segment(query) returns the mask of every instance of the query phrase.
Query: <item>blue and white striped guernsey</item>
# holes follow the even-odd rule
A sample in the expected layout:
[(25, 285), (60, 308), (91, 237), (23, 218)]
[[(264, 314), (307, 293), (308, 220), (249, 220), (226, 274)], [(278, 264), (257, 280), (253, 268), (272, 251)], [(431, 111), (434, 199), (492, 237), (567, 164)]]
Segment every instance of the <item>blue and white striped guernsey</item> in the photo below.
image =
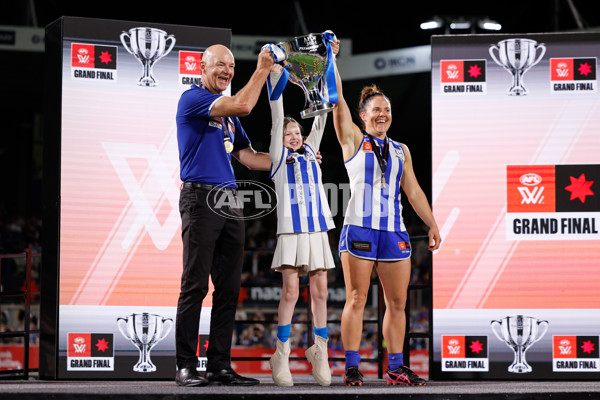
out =
[(305, 144), (305, 154), (292, 153), (287, 148), (283, 151), (281, 160), (278, 166), (273, 165), (274, 171), (271, 177), (275, 184), (275, 190), (278, 196), (277, 213), (278, 219), (277, 234), (326, 231), (334, 228), (333, 220), (322, 183), (321, 171), (316, 159), (315, 151), (309, 145)]
[[(400, 184), (405, 158), (405, 154), (401, 144), (388, 138), (389, 142), (389, 151), (385, 175), (385, 185), (382, 181), (382, 172), (375, 153), (379, 149), (374, 149), (367, 135), (363, 135), (363, 139), (358, 150), (352, 158), (344, 163), (349, 177), (351, 190), (351, 197), (347, 207), (344, 219), (344, 225), (353, 225), (385, 231), (406, 231), (402, 215)], [(374, 139), (380, 143), (383, 141)]]
[(271, 141), (269, 152), (272, 161), (271, 178), (274, 182), (278, 199), (277, 210), (277, 234), (283, 234), (326, 231), (335, 227), (322, 182), (321, 170), (316, 158), (316, 153), (320, 144), (326, 121), (326, 114), (315, 117), (311, 131), (303, 146), (304, 154), (293, 152), (283, 146), (283, 110), (282, 97), (270, 103), (273, 123), (271, 133)]

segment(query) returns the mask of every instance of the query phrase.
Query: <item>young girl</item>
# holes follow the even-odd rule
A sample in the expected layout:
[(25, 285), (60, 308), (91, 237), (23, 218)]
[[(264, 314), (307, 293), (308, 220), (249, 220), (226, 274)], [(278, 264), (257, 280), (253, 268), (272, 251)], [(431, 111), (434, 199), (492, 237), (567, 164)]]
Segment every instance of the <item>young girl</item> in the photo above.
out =
[[(278, 324), (276, 350), (270, 360), (273, 379), (277, 386), (293, 386), (293, 381), (289, 366), (290, 343), (289, 339), (291, 323), (299, 293), (299, 276), (308, 272), (309, 280), (315, 339), (314, 343), (305, 353), (307, 359), (312, 365), (312, 375), (321, 386), (328, 386), (331, 382), (331, 373), (328, 362), (327, 301), (327, 270), (335, 266), (329, 243), (327, 231), (335, 228), (322, 183), (321, 172), (316, 157), (326, 122), (326, 114), (315, 117), (310, 135), (303, 142), (302, 127), (292, 118), (284, 117), (282, 97), (277, 100), (271, 100), (272, 128), (271, 132), (270, 155), (272, 162), (271, 174), (278, 198), (277, 214), (278, 220), (277, 232), (278, 238), (271, 268), (282, 272), (283, 287), (278, 310)], [(274, 86), (281, 75), (282, 67), (276, 64), (271, 73), (271, 80)]]

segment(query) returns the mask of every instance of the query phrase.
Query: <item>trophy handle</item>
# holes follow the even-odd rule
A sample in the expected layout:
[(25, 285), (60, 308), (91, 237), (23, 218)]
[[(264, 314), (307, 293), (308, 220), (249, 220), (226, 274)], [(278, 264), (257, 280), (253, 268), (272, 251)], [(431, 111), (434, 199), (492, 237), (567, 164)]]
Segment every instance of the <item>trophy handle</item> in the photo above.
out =
[[(496, 56), (493, 51), (494, 50), (498, 51), (499, 54), (499, 48), (496, 44), (492, 44), (489, 48), (489, 53), (491, 57), (498, 65), (503, 66), (503, 65)], [(494, 322), (493, 320), (492, 322)], [(496, 322), (498, 322), (497, 320)]]
[(167, 329), (163, 329), (163, 334), (158, 341), (160, 341), (164, 339), (169, 333), (173, 325), (173, 320), (170, 318), (163, 318), (162, 321), (165, 326), (168, 325), (168, 327)]
[(501, 329), (502, 322), (497, 320), (492, 320), (491, 323), (491, 328), (496, 337), (503, 342), (505, 342), (505, 340), (503, 337), (503, 335), (499, 334), (499, 332), (501, 333), (502, 332), (497, 329)]
[(543, 331), (540, 335), (538, 332), (537, 338), (532, 342), (532, 344), (538, 342), (546, 333), (549, 327), (549, 324), (547, 320), (540, 320), (542, 321), (537, 321), (537, 324), (539, 328), (543, 329)]
[(128, 32), (123, 31), (120, 35), (120, 39), (123, 45), (127, 52), (131, 53), (129, 54), (134, 54), (133, 52), (126, 43), (127, 42), (123, 39), (125, 38), (130, 39), (130, 36)]
[(175, 36), (173, 34), (169, 34), (165, 40), (166, 41), (172, 40), (171, 41), (171, 43), (169, 47), (165, 52), (163, 55), (163, 57), (169, 54), (173, 48), (176, 42)]
[[(542, 58), (545, 54), (546, 50), (546, 47), (544, 43), (539, 43), (536, 48), (536, 53), (537, 51), (537, 49), (541, 49), (541, 51), (539, 55), (534, 62), (533, 65), (537, 64)], [(548, 322), (546, 321), (545, 321), (546, 323)]]
[(117, 317), (117, 326), (119, 330), (123, 335), (123, 336), (129, 340), (132, 340), (130, 336), (128, 335), (126, 327), (128, 319), (119, 317), (118, 319)]

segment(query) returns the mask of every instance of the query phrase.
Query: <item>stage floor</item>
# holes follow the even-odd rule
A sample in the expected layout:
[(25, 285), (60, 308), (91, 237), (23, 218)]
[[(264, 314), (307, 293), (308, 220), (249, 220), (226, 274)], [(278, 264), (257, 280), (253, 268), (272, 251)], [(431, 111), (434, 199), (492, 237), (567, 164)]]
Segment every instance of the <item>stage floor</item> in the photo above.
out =
[(367, 377), (363, 387), (345, 387), (341, 376), (334, 376), (330, 387), (322, 387), (315, 383), (310, 375), (295, 376), (295, 386), (287, 388), (274, 386), (270, 376), (258, 376), (262, 383), (252, 387), (209, 386), (205, 387), (187, 388), (177, 386), (174, 381), (50, 381), (31, 379), (27, 381), (7, 380), (0, 380), (0, 400), (49, 399), (71, 399), (76, 400), (105, 399), (118, 400), (143, 399), (150, 400), (183, 399), (258, 399), (262, 400), (283, 399), (287, 400), (354, 399), (380, 399), (405, 397), (412, 399), (466, 400), (497, 399), (562, 399), (567, 400), (600, 399), (600, 382), (587, 381), (432, 381), (423, 387), (385, 386), (385, 380)]

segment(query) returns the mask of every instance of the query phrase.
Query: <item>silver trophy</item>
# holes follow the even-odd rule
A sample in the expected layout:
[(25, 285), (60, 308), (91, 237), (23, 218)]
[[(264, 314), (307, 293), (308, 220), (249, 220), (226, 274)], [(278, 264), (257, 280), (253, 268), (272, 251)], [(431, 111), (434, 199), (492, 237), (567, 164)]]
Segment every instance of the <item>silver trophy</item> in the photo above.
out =
[[(523, 84), (523, 75), (527, 71), (541, 60), (546, 51), (545, 45), (530, 39), (505, 39), (489, 47), (489, 53), (493, 60), (509, 72), (513, 76), (513, 81), (512, 85), (508, 91), (508, 94), (518, 96), (527, 94), (527, 90)], [(497, 57), (495, 52), (498, 53)]]
[(505, 317), (500, 320), (491, 320), (491, 326), (492, 330), (499, 339), (512, 349), (515, 355), (513, 363), (508, 367), (508, 371), (514, 373), (527, 373), (532, 371), (532, 367), (526, 362), (525, 356), (526, 350), (542, 338), (548, 330), (548, 321), (542, 320), (527, 316), (519, 315), (515, 316), (509, 316)]
[[(152, 74), (154, 64), (163, 57), (170, 53), (174, 46), (176, 41), (174, 35), (169, 35), (164, 31), (159, 29), (146, 27), (131, 28), (128, 32), (122, 32), (120, 36), (121, 41), (126, 50), (137, 58), (143, 66), (143, 74), (137, 85), (149, 87), (156, 86), (157, 83)], [(167, 49), (167, 42), (171, 42), (170, 43)]]
[(323, 88), (323, 77), (329, 66), (330, 60), (328, 54), (328, 45), (325, 41), (330, 40), (326, 34), (312, 33), (307, 35), (296, 37), (286, 42), (281, 42), (277, 44), (284, 52), (287, 61), (291, 67), (289, 81), (301, 87), (304, 92), (306, 100), (307, 108), (301, 112), (301, 117), (304, 119), (313, 117), (333, 110), (334, 105), (325, 99)]
[(117, 318), (117, 326), (121, 333), (138, 348), (140, 354), (138, 362), (134, 365), (133, 370), (137, 372), (152, 372), (156, 371), (156, 366), (151, 362), (150, 355), (151, 349), (159, 342), (167, 336), (173, 325), (173, 320), (169, 318), (165, 318), (160, 315), (145, 313), (139, 314), (132, 314), (124, 318)]

